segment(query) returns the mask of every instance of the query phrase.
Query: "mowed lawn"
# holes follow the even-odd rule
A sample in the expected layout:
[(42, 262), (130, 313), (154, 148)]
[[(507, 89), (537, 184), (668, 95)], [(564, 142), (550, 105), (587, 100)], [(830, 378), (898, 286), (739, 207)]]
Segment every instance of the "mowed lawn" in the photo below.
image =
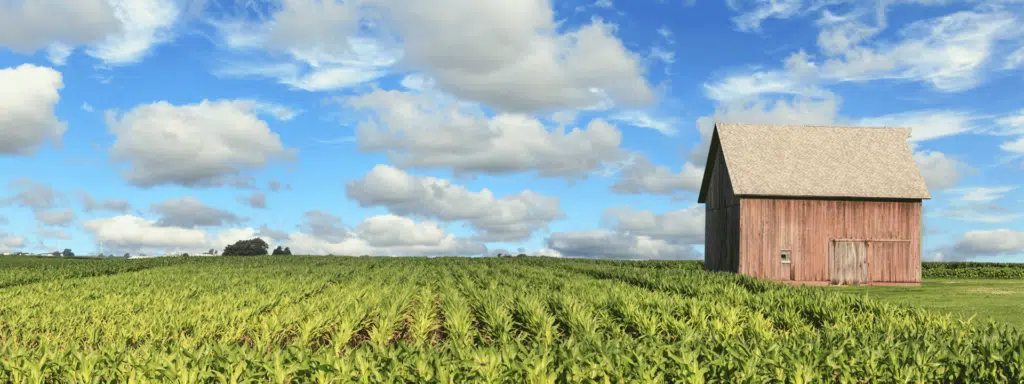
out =
[(1011, 324), (1020, 329), (1024, 329), (1024, 280), (1018, 279), (923, 279), (922, 285), (917, 287), (869, 286), (843, 287), (831, 287), (827, 288), (860, 295), (866, 295), (872, 299), (917, 305), (927, 309), (949, 313), (967, 318), (976, 314), (975, 321), (984, 321), (989, 318), (1002, 323)]

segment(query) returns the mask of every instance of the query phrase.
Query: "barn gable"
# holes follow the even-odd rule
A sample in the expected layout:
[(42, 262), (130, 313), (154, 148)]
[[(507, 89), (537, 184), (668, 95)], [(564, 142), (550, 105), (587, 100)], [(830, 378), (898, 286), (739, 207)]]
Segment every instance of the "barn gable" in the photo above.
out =
[(720, 151), (728, 166), (733, 192), (736, 196), (764, 196), (892, 199), (929, 199), (929, 193), (907, 143), (911, 130), (904, 128), (888, 128), (716, 123), (698, 201), (705, 202), (711, 181), (715, 158)]

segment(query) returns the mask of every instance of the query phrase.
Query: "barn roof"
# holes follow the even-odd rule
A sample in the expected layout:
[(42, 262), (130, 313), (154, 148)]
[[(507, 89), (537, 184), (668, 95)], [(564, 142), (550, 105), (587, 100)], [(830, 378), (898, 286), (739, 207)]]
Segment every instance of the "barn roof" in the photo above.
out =
[(698, 201), (704, 203), (710, 183), (710, 177), (718, 151), (723, 153), (735, 195), (759, 196), (903, 199), (930, 199), (929, 193), (907, 143), (910, 133), (910, 128), (886, 128), (864, 127), (716, 123)]

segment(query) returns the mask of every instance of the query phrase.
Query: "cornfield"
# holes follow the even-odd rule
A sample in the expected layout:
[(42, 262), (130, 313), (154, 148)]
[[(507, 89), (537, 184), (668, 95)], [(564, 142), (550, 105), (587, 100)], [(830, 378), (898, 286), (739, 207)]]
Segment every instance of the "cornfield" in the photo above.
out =
[(794, 287), (727, 274), (703, 272), (695, 263), (595, 261), (542, 258), (375, 258), (290, 256), (241, 258), (180, 258), (51, 262), (0, 266), (0, 382), (175, 382), (186, 383), (239, 382), (536, 383), (575, 382), (902, 383), (945, 382), (1024, 383), (1024, 334), (1003, 325), (970, 321), (813, 287)]
[(922, 266), (922, 276), (925, 278), (944, 278), (967, 279), (1024, 279), (1024, 264), (1004, 263), (964, 262), (924, 262)]

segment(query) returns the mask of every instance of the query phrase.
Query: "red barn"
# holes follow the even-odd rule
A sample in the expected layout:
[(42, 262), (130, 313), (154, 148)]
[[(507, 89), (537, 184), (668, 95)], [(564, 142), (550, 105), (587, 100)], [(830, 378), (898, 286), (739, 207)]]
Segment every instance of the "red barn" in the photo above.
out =
[(728, 271), (755, 277), (804, 284), (862, 284), (919, 285), (921, 277), (922, 200), (931, 198), (908, 145), (910, 128), (889, 128), (716, 123), (698, 201), (706, 206), (705, 245), (705, 270)]

